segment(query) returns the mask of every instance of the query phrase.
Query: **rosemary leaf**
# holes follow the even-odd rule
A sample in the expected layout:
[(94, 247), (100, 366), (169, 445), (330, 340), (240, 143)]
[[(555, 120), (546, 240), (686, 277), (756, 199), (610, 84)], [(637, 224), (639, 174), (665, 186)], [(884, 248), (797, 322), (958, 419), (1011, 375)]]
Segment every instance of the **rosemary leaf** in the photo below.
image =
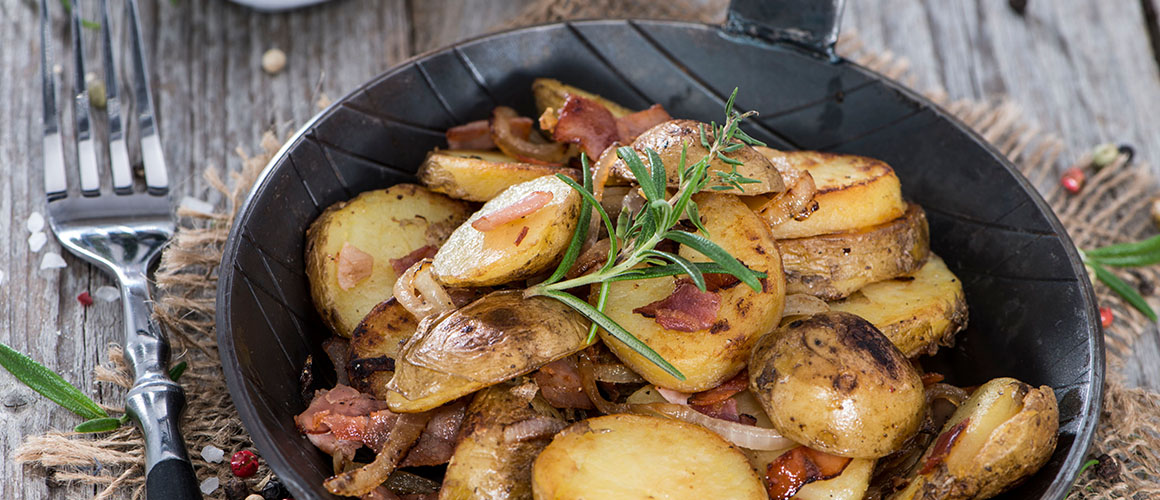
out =
[(744, 164), (744, 162), (726, 156), (721, 152), (717, 152), (717, 158), (726, 163), (735, 166)]
[(651, 148), (647, 148), (646, 153), (649, 159), (649, 169), (652, 175), (652, 180), (653, 184), (657, 190), (657, 196), (656, 201), (667, 204), (664, 200), (667, 186), (667, 175), (665, 165), (657, 152)]
[[(678, 275), (686, 272), (683, 267), (673, 264), (665, 264), (665, 265), (633, 269), (624, 273), (611, 278), (607, 281), (611, 282), (656, 278), (660, 277)], [(721, 273), (728, 274), (728, 272), (722, 265), (712, 262), (696, 262), (692, 265), (703, 274), (716, 274)], [(753, 271), (758, 278), (765, 278), (768, 274), (758, 271)]]
[(1121, 257), (1133, 255), (1148, 254), (1156, 252), (1160, 252), (1160, 234), (1147, 239), (1135, 242), (1116, 244), (1090, 250), (1086, 250), (1082, 253), (1089, 257)]
[(1098, 279), (1119, 295), (1126, 301), (1146, 316), (1153, 322), (1157, 321), (1157, 315), (1135, 288), (1130, 286), (1117, 276), (1098, 263), (1088, 260), (1087, 265), (1092, 268)]
[[(577, 227), (559, 265), (553, 273), (546, 281), (546, 283), (554, 283), (562, 279), (574, 263), (580, 252), (587, 237), (591, 215), (592, 204), (585, 199), (581, 206)], [(583, 180), (582, 193), (592, 191), (593, 181), (586, 154), (581, 153), (581, 160)]]
[(99, 406), (74, 386), (57, 374), (38, 362), (0, 342), (0, 364), (19, 380), (35, 391), (85, 419), (91, 419), (108, 417), (107, 413)]
[(726, 103), (725, 109), (725, 113), (726, 117), (733, 117), (733, 109), (736, 96), (738, 92), (738, 88), (736, 86), (728, 99)]
[(759, 279), (754, 272), (742, 264), (734, 257), (715, 243), (699, 235), (679, 230), (673, 230), (665, 233), (665, 237), (679, 243), (687, 246), (703, 254), (722, 266), (726, 272), (735, 276), (756, 292), (760, 292), (763, 288)]
[(702, 146), (707, 149), (711, 147), (706, 135), (703, 123), (698, 125), (699, 129), (699, 133)]
[(706, 286), (702, 272), (690, 261), (676, 254), (654, 250), (650, 250), (645, 253), (653, 256), (670, 261), (675, 265), (681, 268), (681, 272), (688, 275), (699, 290), (706, 291)]
[(707, 238), (711, 236), (708, 230), (704, 227), (696, 203), (689, 203), (686, 208), (686, 213), (690, 221), (697, 229), (697, 230)]
[(752, 146), (757, 146), (766, 147), (767, 144), (750, 136), (741, 129), (739, 127), (735, 133), (735, 137), (740, 140)]
[(87, 420), (74, 427), (74, 432), (83, 433), (95, 433), (112, 431), (118, 428), (123, 424), (122, 419), (113, 417), (101, 417)]
[(562, 302), (575, 310), (603, 329), (615, 338), (660, 367), (667, 373), (679, 380), (686, 380), (685, 376), (674, 366), (644, 343), (603, 313), (594, 308), (588, 303), (565, 292), (548, 290), (544, 293)]
[(663, 198), (662, 190), (663, 186), (658, 187), (654, 183), (651, 171), (645, 166), (640, 158), (635, 151), (631, 147), (625, 146), (617, 149), (617, 154), (628, 166), (639, 184), (645, 197), (649, 202)]
[(1089, 262), (1097, 262), (1104, 265), (1119, 267), (1140, 267), (1152, 265), (1160, 262), (1160, 248), (1150, 253), (1145, 253), (1105, 256), (1093, 256), (1087, 253), (1086, 258)]
[(177, 364), (173, 366), (169, 369), (168, 374), (169, 378), (174, 381), (177, 382), (187, 369), (189, 364), (185, 361), (182, 361)]
[(578, 191), (581, 195), (598, 213), (601, 217), (606, 227), (610, 234), (615, 231), (615, 227), (599, 201), (597, 201), (592, 193), (586, 190), (579, 184), (570, 178), (561, 174), (556, 174), (557, 178), (568, 184), (574, 189)]
[[(610, 282), (606, 281), (601, 283), (600, 282), (596, 310), (603, 313), (606, 305)], [(590, 343), (594, 342), (598, 331), (598, 326), (594, 321), (590, 326), (587, 342)]]

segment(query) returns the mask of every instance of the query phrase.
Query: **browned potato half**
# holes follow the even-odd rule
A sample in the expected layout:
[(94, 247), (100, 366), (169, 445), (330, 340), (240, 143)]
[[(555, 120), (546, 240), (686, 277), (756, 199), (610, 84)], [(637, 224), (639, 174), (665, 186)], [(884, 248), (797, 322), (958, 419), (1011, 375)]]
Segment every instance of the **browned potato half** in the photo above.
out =
[(574, 94), (598, 102), (603, 105), (617, 118), (633, 113), (633, 111), (605, 98), (590, 92), (563, 83), (558, 80), (547, 78), (538, 78), (533, 81), (532, 90), (537, 108), (537, 116), (542, 115), (546, 109), (550, 108), (560, 110), (569, 94)]
[(900, 217), (886, 223), (854, 231), (778, 241), (786, 276), (787, 292), (809, 294), (825, 300), (836, 300), (845, 297), (868, 284), (910, 274), (921, 268), (929, 254), (929, 230), (924, 212), (917, 204), (910, 204), (908, 210)]
[(474, 395), (461, 430), (462, 438), (456, 447), (445, 474), (439, 498), (445, 500), (493, 499), (532, 499), (532, 465), (539, 453), (566, 424), (562, 419), (536, 410), (545, 406), (532, 404), (537, 388), (529, 379), (523, 378), (482, 389)]
[(492, 151), (460, 150), (437, 150), (429, 153), (417, 172), (420, 182), (433, 191), (445, 194), (454, 198), (470, 201), (485, 202), (495, 197), (510, 186), (560, 172), (576, 179), (579, 175), (575, 169), (539, 165), (522, 162), (501, 153)]
[[(784, 288), (780, 256), (765, 224), (734, 195), (702, 193), (695, 196), (704, 225), (715, 242), (751, 269), (769, 274), (762, 291), (758, 292), (741, 283), (717, 291), (719, 305), (716, 320), (709, 328), (691, 332), (665, 328), (655, 320), (633, 310), (670, 296), (675, 290), (675, 278), (611, 282), (605, 313), (657, 352), (685, 375), (687, 380), (678, 380), (603, 330), (599, 332), (606, 345), (628, 366), (654, 385), (685, 392), (696, 392), (714, 387), (734, 376), (744, 367), (751, 347), (758, 337), (776, 327), (784, 305)], [(708, 261), (706, 257), (682, 247), (680, 255), (692, 261)]]
[(791, 498), (795, 500), (861, 500), (868, 488), (875, 461), (867, 459), (853, 459), (847, 466), (840, 475), (831, 479), (813, 482), (805, 485)]
[[(709, 150), (701, 144), (700, 127), (705, 127), (707, 136), (712, 141), (710, 125), (690, 120), (672, 120), (657, 125), (638, 136), (632, 144), (646, 167), (651, 165), (646, 150), (651, 149), (658, 154), (665, 166), (668, 186), (674, 188), (679, 187), (679, 168), (683, 147), (687, 145), (687, 161), (693, 161), (708, 155)], [(735, 168), (740, 175), (759, 182), (742, 184), (743, 190), (732, 189), (729, 193), (751, 195), (782, 192), (785, 188), (781, 175), (771, 161), (750, 146), (744, 145), (739, 149), (726, 155), (730, 158), (744, 163)], [(730, 184), (721, 179), (716, 173), (732, 172), (734, 166), (716, 157), (709, 165), (707, 177), (709, 181), (703, 191), (714, 191), (714, 187), (729, 187)], [(622, 159), (616, 159), (611, 168), (613, 175), (624, 179), (635, 180), (634, 174)]]
[(524, 298), (522, 291), (500, 291), (491, 293), (460, 309), (425, 321), (403, 347), (396, 364), (394, 376), (388, 385), (389, 391), (385, 399), (392, 411), (405, 413), (424, 411), (501, 381), (533, 371), (543, 365), (586, 348), (589, 324), (583, 317), (559, 301), (543, 297)]
[(964, 404), (959, 407), (943, 427), (942, 433), (921, 458), (907, 487), (889, 498), (898, 500), (986, 499), (999, 494), (1022, 478), (1035, 472), (1048, 461), (1056, 446), (1059, 421), (1058, 409), (1054, 393), (1049, 386), (1034, 387), (1011, 378), (997, 378), (978, 388)]
[(814, 200), (818, 202), (819, 208), (804, 220), (787, 219), (771, 226), (774, 237), (780, 239), (805, 237), (851, 230), (884, 223), (901, 216), (907, 208), (902, 198), (899, 181), (892, 168), (884, 162), (866, 157), (807, 151), (779, 151), (763, 147), (756, 147), (758, 152), (776, 164), (784, 163), (792, 168), (803, 169), (809, 172), (813, 178), (816, 189)]
[[(353, 330), (372, 308), (393, 295), (393, 284), (399, 276), (391, 262), (426, 246), (436, 248), (444, 242), (455, 228), (470, 215), (470, 205), (412, 184), (399, 184), (387, 189), (365, 192), (348, 201), (336, 203), (328, 208), (315, 220), (307, 231), (306, 268), (314, 303), (325, 323), (338, 335), (350, 337)], [(353, 247), (363, 254), (369, 255), (373, 263), (368, 276), (345, 288), (340, 280), (340, 252), (346, 246)]]
[(870, 321), (909, 358), (922, 354), (934, 354), (940, 346), (953, 346), (954, 335), (967, 325), (968, 312), (965, 295), (960, 281), (937, 255), (931, 254), (926, 263), (917, 271), (911, 275), (867, 285), (846, 298), (829, 304), (832, 310), (852, 313)]
[(569, 427), (556, 436), (535, 461), (532, 472), (534, 498), (538, 500), (609, 499), (655, 499), (662, 490), (664, 498), (672, 500), (741, 499), (765, 500), (767, 496), (760, 481), (743, 454), (714, 433), (699, 426), (675, 420), (634, 415), (616, 414), (584, 420)]
[[(547, 269), (567, 247), (579, 217), (580, 195), (567, 184), (554, 176), (546, 176), (513, 185), (488, 202), (454, 231), (433, 259), (433, 271), (436, 278), (445, 285), (453, 287), (475, 287), (497, 285), (533, 276)], [(550, 199), (546, 204), (530, 213), (485, 232), (477, 229), (472, 225), (486, 217), (492, 217), (518, 206), (538, 193), (550, 193)]]
[(763, 406), (775, 429), (796, 442), (835, 455), (856, 458), (879, 458), (897, 450), (919, 429), (925, 410), (924, 388), (917, 371), (889, 340), (867, 321), (848, 313), (828, 312), (792, 321), (787, 326), (761, 338), (753, 350), (749, 365), (750, 386)]
[(394, 363), (403, 345), (416, 331), (418, 324), (415, 318), (393, 297), (376, 306), (359, 324), (354, 330), (350, 344), (351, 350), (350, 361), (348, 367), (335, 367), (339, 369), (347, 369), (352, 387), (365, 392), (370, 392), (380, 399), (386, 396), (386, 385), (392, 377)]

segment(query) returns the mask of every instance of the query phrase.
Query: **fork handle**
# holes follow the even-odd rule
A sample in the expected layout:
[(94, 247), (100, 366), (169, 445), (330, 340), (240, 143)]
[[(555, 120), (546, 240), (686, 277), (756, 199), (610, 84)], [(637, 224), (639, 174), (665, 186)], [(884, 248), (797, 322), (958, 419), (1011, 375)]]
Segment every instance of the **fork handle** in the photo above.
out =
[(143, 268), (136, 272), (118, 274), (122, 294), (126, 333), (126, 356), (134, 371), (135, 381), (126, 398), (126, 411), (139, 425), (145, 440), (146, 481), (147, 499), (152, 500), (193, 500), (203, 498), (180, 432), (180, 420), (186, 401), (183, 388), (168, 377), (169, 347), (166, 338), (152, 318), (149, 285)]

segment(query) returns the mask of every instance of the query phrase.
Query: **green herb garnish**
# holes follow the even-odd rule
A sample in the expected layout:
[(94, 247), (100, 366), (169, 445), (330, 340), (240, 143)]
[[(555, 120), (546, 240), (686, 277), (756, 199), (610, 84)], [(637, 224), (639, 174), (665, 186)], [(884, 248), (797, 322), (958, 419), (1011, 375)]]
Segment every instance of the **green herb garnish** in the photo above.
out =
[(1153, 322), (1157, 321), (1157, 315), (1137, 290), (1125, 282), (1105, 266), (1122, 267), (1141, 267), (1160, 263), (1160, 234), (1142, 241), (1110, 245), (1096, 249), (1081, 251), (1082, 261), (1094, 271), (1096, 278), (1107, 286)]

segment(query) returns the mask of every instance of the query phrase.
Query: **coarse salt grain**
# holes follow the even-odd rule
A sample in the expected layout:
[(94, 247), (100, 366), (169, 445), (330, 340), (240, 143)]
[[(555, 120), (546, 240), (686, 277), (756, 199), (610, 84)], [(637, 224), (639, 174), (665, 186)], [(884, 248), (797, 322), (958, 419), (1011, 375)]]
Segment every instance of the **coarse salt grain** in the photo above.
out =
[(201, 455), (204, 460), (211, 463), (218, 463), (222, 461), (224, 457), (224, 450), (221, 449), (211, 444), (212, 445), (206, 445), (201, 451)]
[(47, 237), (45, 233), (40, 231), (31, 234), (28, 239), (29, 248), (32, 253), (38, 253), (43, 248), (47, 241)]
[(29, 232), (34, 233), (42, 231), (45, 226), (45, 220), (39, 212), (34, 211), (29, 216), (26, 223), (26, 226)]
[(200, 483), (200, 490), (204, 495), (208, 495), (212, 493), (218, 489), (220, 482), (217, 477), (210, 477)]
[(206, 201), (188, 196), (184, 196), (179, 205), (182, 208), (192, 211), (205, 214), (213, 214), (214, 210), (214, 206)]
[(262, 55), (261, 64), (263, 70), (270, 74), (276, 74), (282, 70), (286, 65), (287, 61), (287, 55), (281, 49), (273, 48), (268, 50)]
[(105, 302), (113, 302), (120, 299), (120, 292), (116, 287), (108, 286), (101, 286), (95, 290), (93, 296)]
[(0, 285), (2, 285), (4, 283), (6, 275), (5, 274), (3, 271), (0, 271)]
[(40, 270), (57, 269), (65, 268), (67, 264), (63, 258), (58, 254), (54, 252), (48, 252), (43, 255), (40, 265)]

